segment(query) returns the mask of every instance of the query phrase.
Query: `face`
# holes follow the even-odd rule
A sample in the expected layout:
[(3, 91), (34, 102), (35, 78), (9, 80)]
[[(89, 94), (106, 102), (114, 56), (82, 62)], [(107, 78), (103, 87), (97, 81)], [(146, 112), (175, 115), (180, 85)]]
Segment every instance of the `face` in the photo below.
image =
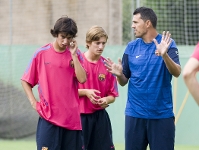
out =
[(64, 51), (66, 48), (66, 47), (70, 46), (69, 45), (71, 41), (72, 43), (73, 37), (69, 35), (66, 36), (66, 34), (60, 33), (59, 33), (56, 39), (57, 50), (58, 48), (60, 51)]
[(135, 37), (140, 38), (142, 38), (147, 32), (147, 24), (148, 23), (144, 22), (145, 21), (141, 19), (141, 15), (139, 14), (137, 14), (133, 16), (132, 25), (132, 27), (134, 30)]
[(91, 43), (87, 43), (87, 44), (89, 47), (89, 51), (95, 55), (100, 56), (102, 53), (104, 49), (105, 45), (107, 41), (108, 40), (104, 37), (102, 37), (97, 41), (92, 41)]

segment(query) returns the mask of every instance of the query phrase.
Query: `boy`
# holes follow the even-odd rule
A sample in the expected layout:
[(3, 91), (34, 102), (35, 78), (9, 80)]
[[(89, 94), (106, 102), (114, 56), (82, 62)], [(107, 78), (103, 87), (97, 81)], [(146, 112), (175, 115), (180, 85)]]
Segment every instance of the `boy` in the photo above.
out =
[[(47, 44), (41, 48), (36, 51), (27, 68), (21, 79), (22, 85), (27, 96), (32, 106), (38, 113), (40, 117), (38, 123), (36, 137), (37, 146), (37, 150), (82, 150), (83, 143), (81, 139), (81, 125), (80, 114), (78, 108), (78, 97), (77, 80), (81, 83), (86, 82), (86, 74), (85, 70), (81, 67), (79, 56), (80, 52), (77, 48), (77, 42), (73, 39), (76, 35), (77, 31), (77, 27), (75, 22), (73, 19), (66, 17), (62, 17), (55, 22), (54, 29), (51, 29), (51, 33), (55, 40), (54, 42)], [(38, 84), (38, 89), (40, 101), (36, 100), (31, 88)]]
[(86, 35), (86, 46), (88, 50), (83, 55), (83, 62), (84, 66), (87, 71), (87, 81), (83, 84), (79, 84), (80, 108), (84, 141), (85, 149), (88, 150), (114, 150), (114, 147), (112, 139), (112, 133), (111, 124), (108, 113), (106, 112), (105, 108), (109, 106), (109, 104), (114, 102), (116, 97), (118, 96), (118, 92), (116, 79), (111, 73), (107, 72), (104, 62), (105, 58), (101, 56), (108, 38), (108, 36), (103, 28), (98, 26), (92, 26), (88, 31)]

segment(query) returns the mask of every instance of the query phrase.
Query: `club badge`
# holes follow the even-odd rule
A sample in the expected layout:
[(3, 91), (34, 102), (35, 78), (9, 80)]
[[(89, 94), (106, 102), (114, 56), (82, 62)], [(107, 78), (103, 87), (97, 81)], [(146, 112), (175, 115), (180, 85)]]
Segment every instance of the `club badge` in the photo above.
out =
[(99, 74), (98, 78), (100, 81), (104, 81), (105, 79), (105, 74)]

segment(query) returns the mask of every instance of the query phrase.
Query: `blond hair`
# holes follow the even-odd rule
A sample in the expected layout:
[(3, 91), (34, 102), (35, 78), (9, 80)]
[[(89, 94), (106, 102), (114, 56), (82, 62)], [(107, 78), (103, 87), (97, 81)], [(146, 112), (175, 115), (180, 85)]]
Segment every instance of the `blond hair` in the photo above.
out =
[(88, 43), (90, 44), (91, 43), (94, 41), (98, 41), (101, 37), (105, 37), (107, 42), (108, 38), (108, 36), (106, 32), (102, 27), (95, 25), (93, 26), (87, 31), (86, 36), (86, 48), (89, 48)]

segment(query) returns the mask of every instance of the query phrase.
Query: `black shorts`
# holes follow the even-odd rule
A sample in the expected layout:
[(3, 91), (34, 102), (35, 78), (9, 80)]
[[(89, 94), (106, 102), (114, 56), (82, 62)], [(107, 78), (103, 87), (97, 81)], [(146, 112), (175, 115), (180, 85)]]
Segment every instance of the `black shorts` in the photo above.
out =
[(39, 119), (37, 129), (36, 138), (37, 146), (37, 150), (84, 150), (84, 148), (82, 138), (82, 131), (80, 130), (68, 130), (64, 128), (54, 125), (44, 119), (40, 118)]
[(126, 116), (125, 121), (125, 149), (128, 150), (146, 150), (147, 145), (149, 144), (150, 150), (174, 150), (175, 129), (174, 118), (174, 117), (162, 119), (148, 119), (136, 118), (128, 116)]
[(81, 114), (82, 125), (84, 141), (85, 150), (115, 150), (113, 143), (112, 136), (112, 129), (111, 124), (108, 113), (107, 114), (106, 110), (100, 110), (90, 114)]

